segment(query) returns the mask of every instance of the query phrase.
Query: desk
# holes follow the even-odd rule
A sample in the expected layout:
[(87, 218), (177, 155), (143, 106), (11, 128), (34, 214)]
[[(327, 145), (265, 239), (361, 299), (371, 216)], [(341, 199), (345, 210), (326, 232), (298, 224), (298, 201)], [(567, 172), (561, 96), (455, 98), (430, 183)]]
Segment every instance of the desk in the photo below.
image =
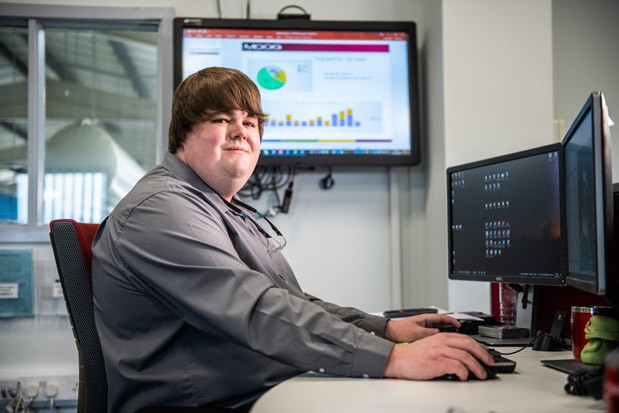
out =
[[(545, 367), (539, 361), (543, 359), (563, 359), (571, 357), (571, 351), (551, 352), (541, 352), (528, 349), (507, 357), (517, 362), (516, 372), (509, 374), (502, 374), (498, 380), (458, 382), (446, 381), (413, 381), (386, 379), (343, 378), (309, 373), (288, 380), (267, 391), (255, 404), (250, 413), (330, 413), (375, 413), (379, 412), (394, 413), (448, 413), (452, 407), (454, 413), (510, 413), (543, 412), (547, 413), (592, 412), (605, 412), (604, 401), (591, 398), (568, 395), (563, 388), (567, 380), (567, 374)], [(510, 352), (518, 348), (499, 347), (500, 352)]]

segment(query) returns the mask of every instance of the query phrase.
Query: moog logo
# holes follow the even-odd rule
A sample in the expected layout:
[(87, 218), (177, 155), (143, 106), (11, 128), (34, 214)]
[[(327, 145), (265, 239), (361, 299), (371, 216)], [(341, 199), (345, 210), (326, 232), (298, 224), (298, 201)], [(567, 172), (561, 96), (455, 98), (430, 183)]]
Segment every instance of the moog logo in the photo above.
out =
[(273, 43), (262, 43), (247, 42), (243, 43), (243, 50), (254, 51), (278, 51), (283, 49), (283, 48), (281, 44)]

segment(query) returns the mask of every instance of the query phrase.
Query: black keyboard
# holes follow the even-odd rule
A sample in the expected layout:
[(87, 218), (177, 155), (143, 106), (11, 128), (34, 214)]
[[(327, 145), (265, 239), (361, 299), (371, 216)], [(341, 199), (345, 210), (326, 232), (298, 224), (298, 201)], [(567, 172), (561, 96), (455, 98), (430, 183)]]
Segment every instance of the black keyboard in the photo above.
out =
[(493, 348), (486, 348), (489, 353), (492, 357), (494, 361), (493, 367), (496, 373), (513, 373), (516, 366), (516, 362), (503, 356), (501, 353)]

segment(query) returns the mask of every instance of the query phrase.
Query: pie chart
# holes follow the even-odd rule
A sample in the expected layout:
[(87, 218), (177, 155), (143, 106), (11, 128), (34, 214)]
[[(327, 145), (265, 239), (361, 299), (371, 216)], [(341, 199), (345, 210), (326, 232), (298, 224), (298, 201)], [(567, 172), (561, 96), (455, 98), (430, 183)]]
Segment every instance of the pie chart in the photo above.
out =
[(286, 79), (286, 73), (280, 68), (276, 66), (267, 66), (260, 69), (257, 74), (257, 80), (260, 86), (268, 90), (275, 90), (279, 89), (285, 85)]

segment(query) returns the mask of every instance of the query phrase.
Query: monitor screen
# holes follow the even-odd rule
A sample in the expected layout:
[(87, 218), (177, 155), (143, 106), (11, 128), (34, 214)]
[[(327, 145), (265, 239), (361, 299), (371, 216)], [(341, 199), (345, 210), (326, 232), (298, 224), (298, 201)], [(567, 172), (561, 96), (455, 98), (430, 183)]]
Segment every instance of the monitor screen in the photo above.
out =
[(420, 163), (420, 133), (416, 25), (412, 22), (315, 21), (298, 19), (266, 20), (252, 20), (176, 18), (174, 22), (174, 80), (176, 86), (187, 76), (205, 67), (220, 66), (236, 68), (247, 74), (258, 86), (262, 96), (263, 110), (268, 114), (261, 148), (260, 165), (317, 166), (380, 166), (413, 165)]
[(614, 294), (619, 286), (611, 268), (613, 237), (613, 194), (611, 160), (611, 142), (609, 120), (603, 94), (594, 91), (589, 97), (568, 131), (562, 142), (565, 156), (565, 183), (566, 187), (565, 200), (567, 247), (568, 260), (566, 281), (569, 285), (597, 295)]
[(562, 194), (562, 145), (559, 143), (454, 167), (447, 168), (448, 190), (448, 211), (449, 279), (532, 284), (564, 284), (565, 274), (565, 264), (563, 242), (561, 236), (563, 227), (561, 198)]

